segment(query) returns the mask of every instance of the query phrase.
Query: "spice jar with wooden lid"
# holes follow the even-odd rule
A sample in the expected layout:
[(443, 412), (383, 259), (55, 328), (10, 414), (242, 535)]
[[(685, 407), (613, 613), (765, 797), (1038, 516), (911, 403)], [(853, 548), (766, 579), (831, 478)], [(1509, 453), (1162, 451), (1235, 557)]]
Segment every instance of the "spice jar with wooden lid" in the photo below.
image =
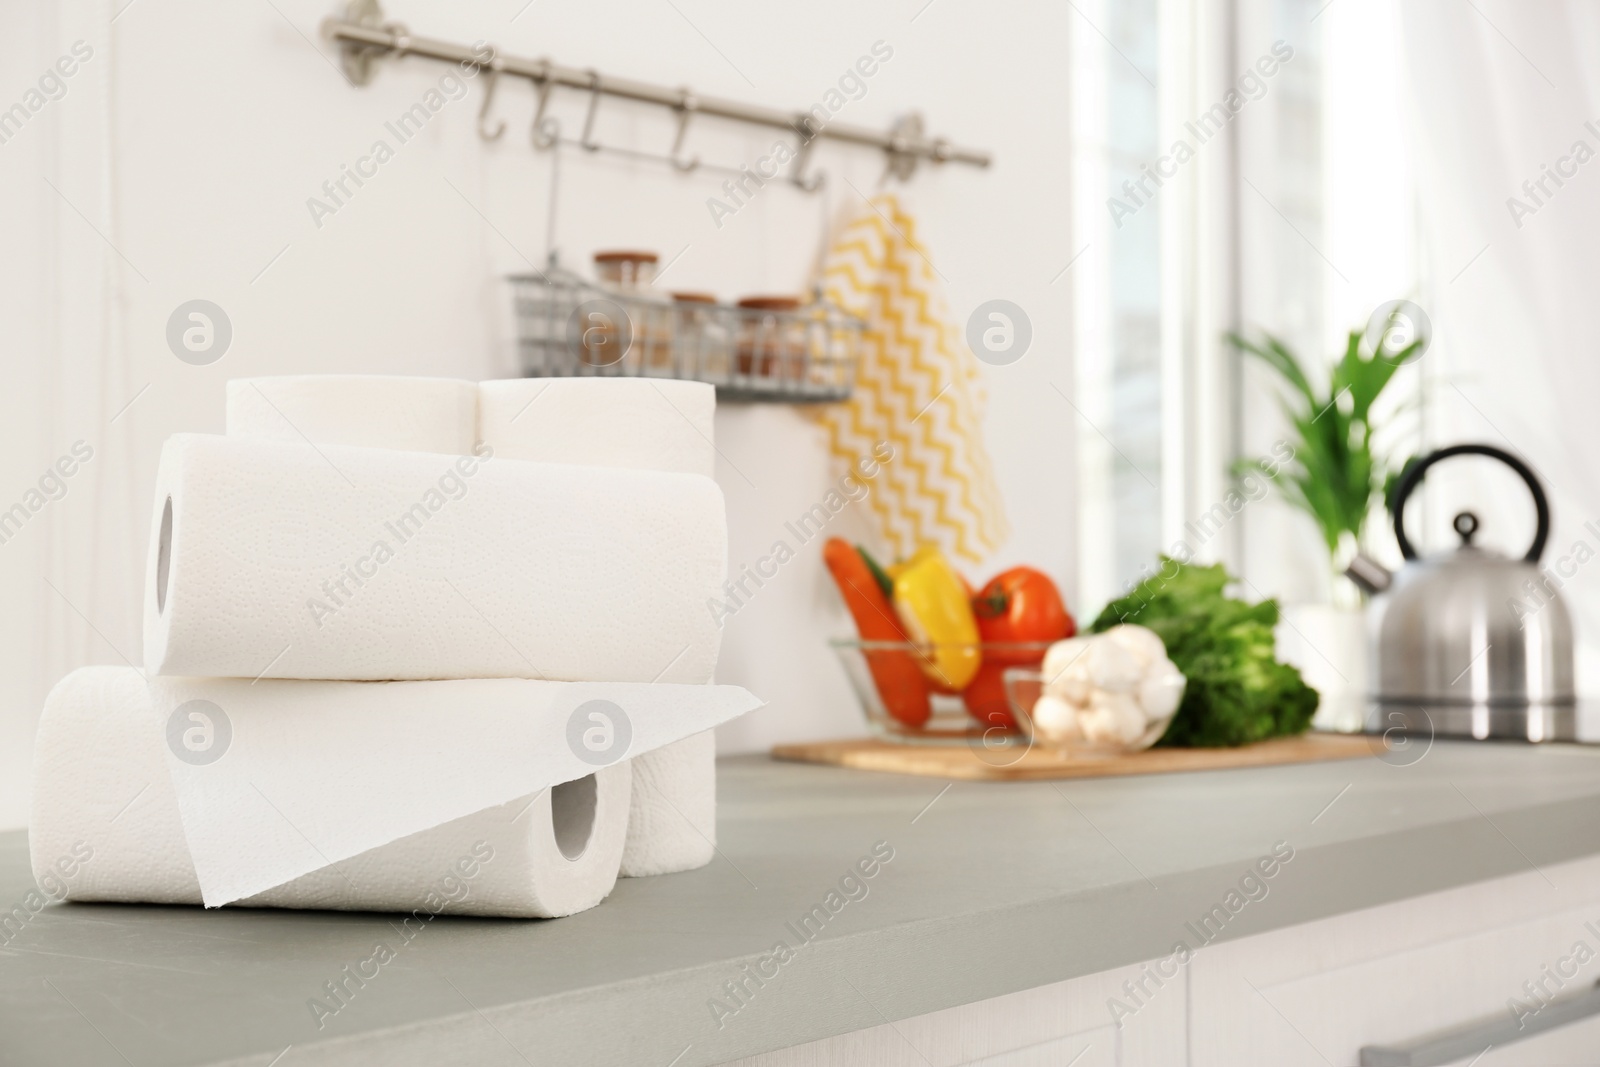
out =
[(794, 296), (752, 296), (738, 300), (738, 307), (746, 312), (741, 318), (736, 348), (736, 366), (739, 374), (772, 377), (800, 378), (804, 376), (805, 323), (796, 313), (803, 302)]
[(671, 293), (675, 311), (674, 358), (677, 376), (716, 381), (726, 379), (729, 372), (731, 340), (726, 326), (716, 309), (717, 302), (714, 295), (702, 292), (675, 291)]
[(595, 253), (593, 259), (597, 278), (604, 284), (620, 289), (631, 290), (641, 289), (649, 285), (655, 277), (658, 256), (655, 252), (632, 250), (608, 250)]

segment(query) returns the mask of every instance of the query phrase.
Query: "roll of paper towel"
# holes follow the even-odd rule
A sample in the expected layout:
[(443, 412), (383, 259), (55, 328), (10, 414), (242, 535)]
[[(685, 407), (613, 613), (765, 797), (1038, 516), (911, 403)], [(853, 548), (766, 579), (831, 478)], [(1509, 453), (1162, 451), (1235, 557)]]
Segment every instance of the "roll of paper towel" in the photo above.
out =
[(304, 375), (229, 380), (226, 390), (226, 428), (229, 437), (322, 445), (347, 445), (463, 455), (472, 454), (475, 441), (477, 389), (473, 382), (452, 379), (369, 375)]
[(144, 610), (145, 662), (150, 674), (359, 680), (521, 677), (548, 679), (706, 681), (713, 670), (721, 632), (705, 606), (722, 585), (726, 564), (726, 516), (721, 490), (708, 477), (337, 446), (300, 445), (177, 434), (165, 444), (158, 472)]
[[(614, 811), (628, 809), (622, 797), (631, 793), (631, 766), (625, 762), (497, 809), (476, 813), (352, 858), (338, 869), (328, 867), (243, 902), (266, 906), (355, 906), (406, 911), (405, 902), (416, 892), (417, 872), (438, 866), (439, 856), (459, 852), (465, 857), (450, 885), (466, 897), (458, 902), (453, 891), (444, 895), (448, 910), (485, 914), (563, 915), (587, 908), (609, 893), (620, 858), (626, 815), (616, 821)], [(477, 385), (463, 380), (374, 376), (315, 375), (230, 381), (228, 388), (228, 436), (467, 455), (474, 450), (477, 418)], [(486, 868), (476, 858), (485, 849), (503, 861), (487, 879), (474, 883), (466, 873)], [(352, 898), (351, 882), (363, 890)]]
[[(663, 685), (580, 685), (517, 680), (479, 680), (380, 684), (212, 679), (143, 679), (133, 668), (82, 668), (61, 681), (47, 699), (38, 734), (29, 840), (34, 872), (45, 892), (66, 899), (400, 910), (534, 916), (567, 914), (594, 905), (609, 892), (623, 844), (631, 779), (624, 758), (708, 728), (756, 705), (747, 692), (731, 687)], [(594, 707), (607, 708), (610, 751), (592, 752), (572, 724), (594, 730)]]
[[(704, 383), (640, 378), (548, 378), (481, 382), (479, 402), (479, 437), (502, 458), (710, 475), (714, 469), (714, 387)], [(708, 731), (635, 759), (632, 804), (621, 872), (626, 878), (691, 870), (708, 864), (715, 852), (715, 735)], [(683, 677), (683, 681), (711, 681), (714, 659), (703, 678)]]
[(620, 873), (623, 877), (642, 877), (696, 869), (709, 863), (715, 854), (716, 824), (716, 747), (714, 731), (705, 731), (638, 757), (633, 760), (633, 794)]
[[(404, 450), (468, 454), (474, 449), (478, 419), (477, 384), (458, 380), (375, 376), (315, 375), (229, 381), (227, 431), (229, 437), (390, 448)], [(541, 793), (524, 822), (543, 827), (550, 819), (550, 796)], [(614, 794), (618, 777), (631, 779), (631, 767), (601, 771)], [(345, 887), (338, 874), (328, 873), (325, 888), (336, 901)], [(304, 883), (318, 875), (309, 875), (286, 886), (295, 902), (306, 898)], [(381, 864), (397, 846), (392, 844), (368, 854)], [(483, 817), (475, 815), (448, 825), (470, 825), (475, 832)], [(560, 799), (573, 785), (556, 786), (556, 800)], [(443, 827), (414, 836), (440, 835)], [(493, 883), (486, 887), (488, 897), (496, 895)], [(362, 876), (357, 882), (364, 885), (373, 879)], [(358, 857), (347, 864), (346, 869), (364, 859)], [(616, 797), (602, 798), (614, 806)], [(482, 900), (486, 892), (481, 890), (475, 899)]]
[(478, 439), (488, 443), (504, 458), (695, 474), (713, 476), (715, 387), (698, 382), (638, 377), (566, 377), (486, 381), (479, 384)]
[[(135, 670), (99, 666), (73, 672), (50, 693), (41, 720), (36, 751), (35, 786), (29, 841), (35, 880), (56, 899), (199, 905), (202, 900), (163, 746), (164, 732), (154, 710), (152, 691)], [(631, 768), (619, 763), (578, 780), (412, 834), (236, 902), (242, 906), (441, 913), (555, 918), (595, 906), (611, 891), (624, 840)]]

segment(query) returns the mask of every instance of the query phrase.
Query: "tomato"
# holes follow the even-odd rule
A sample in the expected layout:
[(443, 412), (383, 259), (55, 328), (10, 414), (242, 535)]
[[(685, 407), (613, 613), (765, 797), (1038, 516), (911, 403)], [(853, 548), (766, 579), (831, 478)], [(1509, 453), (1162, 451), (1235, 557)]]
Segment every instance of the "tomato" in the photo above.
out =
[[(988, 643), (1052, 642), (1074, 636), (1076, 625), (1053, 581), (1043, 573), (1030, 567), (1015, 567), (993, 577), (973, 599), (972, 604), (981, 641)], [(984, 663), (1028, 664), (1040, 662), (1044, 651), (985, 649)]]
[[(967, 712), (980, 723), (1014, 730), (1017, 725), (1004, 689), (1003, 672), (1008, 667), (1040, 664), (1049, 643), (1072, 636), (1077, 628), (1052, 580), (1042, 572), (1026, 567), (1015, 567), (992, 578), (972, 600), (979, 636), (984, 645), (982, 666), (962, 696)], [(1035, 648), (1004, 648), (997, 645), (1033, 643)]]
[(1003, 683), (1003, 672), (1009, 664), (992, 661), (992, 657), (986, 655), (985, 660), (972, 681), (962, 693), (962, 700), (969, 715), (986, 726), (1012, 730), (1016, 729), (1017, 724), (1012, 714)]

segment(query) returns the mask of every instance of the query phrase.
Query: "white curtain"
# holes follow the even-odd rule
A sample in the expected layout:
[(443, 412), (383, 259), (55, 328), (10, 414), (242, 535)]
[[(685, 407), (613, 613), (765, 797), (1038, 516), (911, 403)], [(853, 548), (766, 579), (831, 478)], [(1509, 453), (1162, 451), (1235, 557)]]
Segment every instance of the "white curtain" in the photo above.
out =
[(59, 677), (84, 663), (140, 662), (139, 611), (148, 508), (148, 474), (132, 441), (151, 399), (138, 395), (159, 362), (160, 324), (141, 323), (143, 341), (130, 342), (129, 289), (149, 287), (130, 261), (145, 257), (129, 253), (115, 173), (117, 52), (116, 0), (74, 0), (60, 5), (5, 5), (0, 14), (0, 68), (9, 73), (0, 109), (19, 103), (28, 114), (13, 110), (0, 151), (0, 194), (7, 206), (0, 248), (0, 368), (0, 511), (11, 515), (0, 544), (0, 597), (8, 609), (0, 617), (0, 827), (20, 826), (25, 816), (34, 728), (44, 696)]
[[(1562, 590), (1578, 629), (1580, 693), (1600, 690), (1600, 508), (1600, 317), (1595, 304), (1600, 288), (1600, 4), (1555, 0), (1406, 0), (1402, 5), (1411, 122), (1416, 142), (1419, 200), (1429, 278), (1424, 305), (1435, 326), (1434, 346), (1424, 357), (1427, 380), (1427, 434), (1430, 447), (1471, 439), (1496, 444), (1525, 457), (1541, 475), (1551, 496), (1554, 524), (1544, 563), (1574, 572)], [(1428, 487), (1427, 493), (1444, 497), (1426, 516), (1430, 531), (1444, 528), (1457, 500), (1496, 510), (1518, 523), (1505, 542), (1531, 529), (1526, 505), (1514, 500), (1513, 484), (1480, 476)]]

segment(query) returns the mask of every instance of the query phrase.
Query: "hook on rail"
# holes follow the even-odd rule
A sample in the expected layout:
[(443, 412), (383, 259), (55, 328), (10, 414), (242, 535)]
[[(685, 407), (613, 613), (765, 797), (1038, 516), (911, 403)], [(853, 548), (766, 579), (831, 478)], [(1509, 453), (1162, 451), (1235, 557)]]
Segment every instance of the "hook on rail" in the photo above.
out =
[(507, 125), (504, 119), (499, 120), (491, 130), (486, 123), (494, 98), (502, 62), (491, 52), (491, 58), (488, 65), (485, 69), (487, 77), (484, 97), (478, 112), (477, 123), (477, 131), (480, 138), (486, 141), (496, 141), (504, 134)]
[(794, 128), (799, 136), (797, 150), (790, 174), (790, 181), (805, 192), (813, 192), (820, 188), (824, 180), (824, 174), (817, 172), (806, 174), (806, 170), (812, 149), (817, 139), (817, 134), (813, 129), (808, 115), (802, 113), (795, 118)]
[(698, 155), (686, 158), (681, 154), (691, 116), (699, 107), (698, 99), (686, 86), (681, 90), (676, 109), (678, 113), (678, 127), (669, 158), (674, 168), (681, 172), (687, 173), (696, 170), (700, 164)]
[(589, 69), (588, 74), (590, 85), (590, 99), (579, 144), (586, 150), (592, 152), (597, 151), (602, 147), (592, 136), (595, 121), (602, 92), (602, 79), (597, 70)]
[(540, 73), (535, 76), (533, 82), (537, 95), (536, 109), (530, 129), (530, 138), (535, 149), (546, 150), (555, 145), (559, 139), (560, 129), (559, 121), (553, 116), (546, 118), (546, 111), (552, 89), (551, 62), (547, 57), (539, 60)]

